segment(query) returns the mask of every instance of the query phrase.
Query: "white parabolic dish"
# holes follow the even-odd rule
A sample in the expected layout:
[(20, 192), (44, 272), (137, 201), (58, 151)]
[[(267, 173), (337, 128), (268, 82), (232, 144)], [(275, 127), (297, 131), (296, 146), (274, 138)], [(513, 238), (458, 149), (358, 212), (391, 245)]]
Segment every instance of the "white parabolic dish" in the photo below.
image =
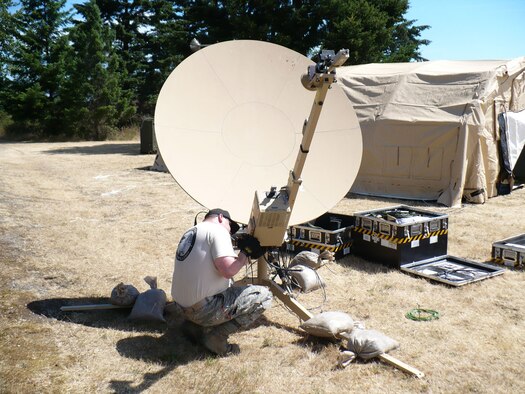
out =
[[(299, 79), (313, 62), (302, 55), (282, 46), (260, 41), (239, 40), (215, 44), (200, 50), (183, 61), (170, 75), (162, 87), (156, 106), (154, 123), (158, 147), (168, 169), (180, 186), (195, 200), (209, 209), (218, 207), (228, 210), (234, 219), (242, 223), (248, 223), (256, 190), (264, 191), (285, 186), (299, 151), (303, 126), (310, 113), (315, 93), (304, 88)], [(290, 225), (305, 223), (325, 213), (340, 201), (350, 189), (359, 169), (362, 153), (362, 138), (357, 117), (347, 97), (334, 83), (328, 92), (302, 175), (303, 182), (292, 213)]]

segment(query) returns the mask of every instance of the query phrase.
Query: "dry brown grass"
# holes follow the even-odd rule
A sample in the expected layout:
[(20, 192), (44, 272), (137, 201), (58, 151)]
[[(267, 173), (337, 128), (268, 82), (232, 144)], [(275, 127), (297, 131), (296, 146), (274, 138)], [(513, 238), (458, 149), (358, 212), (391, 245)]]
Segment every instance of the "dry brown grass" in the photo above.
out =
[[(153, 155), (140, 155), (137, 142), (108, 142), (102, 143), (0, 144), (0, 314), (0, 392), (12, 393), (41, 392), (194, 392), (217, 393), (264, 392), (449, 392), (525, 392), (522, 351), (525, 339), (524, 272), (509, 270), (502, 276), (456, 289), (436, 284), (350, 256), (320, 271), (328, 286), (324, 310), (341, 310), (399, 341), (402, 347), (391, 354), (423, 371), (427, 377), (418, 380), (379, 362), (359, 362), (343, 370), (334, 369), (338, 354), (337, 344), (309, 339), (297, 328), (299, 321), (277, 302), (257, 328), (233, 335), (232, 340), (241, 346), (241, 354), (226, 358), (213, 358), (188, 343), (176, 331), (154, 324), (140, 325), (127, 321), (125, 311), (59, 313), (60, 304), (93, 302), (107, 295), (120, 280), (146, 290), (145, 275), (158, 275), (160, 287), (169, 292), (173, 257), (177, 242), (201, 207), (180, 189), (168, 174), (141, 170), (153, 164)], [(449, 254), (484, 262), (490, 257), (491, 242), (524, 232), (524, 189), (507, 196), (496, 198), (483, 205), (468, 205), (455, 209), (413, 202), (409, 204), (450, 214)], [(351, 196), (335, 206), (334, 212), (347, 213), (396, 205), (402, 201)], [(417, 306), (439, 310), (441, 319), (424, 323), (407, 320), (403, 314)], [(323, 300), (318, 292), (299, 298), (308, 307), (319, 305)]]

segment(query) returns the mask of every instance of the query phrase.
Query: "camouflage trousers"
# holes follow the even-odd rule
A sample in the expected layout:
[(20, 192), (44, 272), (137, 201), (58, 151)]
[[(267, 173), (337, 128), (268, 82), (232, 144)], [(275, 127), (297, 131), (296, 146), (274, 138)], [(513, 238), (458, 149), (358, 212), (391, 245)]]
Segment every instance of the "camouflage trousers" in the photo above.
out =
[(267, 287), (255, 285), (247, 285), (249, 286), (231, 287), (220, 293), (206, 298), (205, 302), (199, 303), (198, 307), (181, 308), (183, 317), (201, 326), (208, 327), (215, 326), (232, 321), (238, 328), (246, 328), (252, 324), (266, 309), (270, 308), (272, 300), (272, 294)]

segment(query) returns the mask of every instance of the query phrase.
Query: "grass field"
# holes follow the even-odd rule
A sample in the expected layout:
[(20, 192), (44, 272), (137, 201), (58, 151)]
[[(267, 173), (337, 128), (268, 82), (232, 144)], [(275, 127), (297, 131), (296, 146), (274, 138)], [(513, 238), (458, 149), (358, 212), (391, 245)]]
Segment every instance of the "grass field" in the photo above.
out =
[[(350, 255), (319, 270), (327, 285), (325, 301), (320, 291), (300, 296), (299, 301), (314, 312), (339, 310), (397, 340), (402, 346), (390, 354), (426, 373), (424, 379), (417, 379), (376, 360), (356, 363), (344, 369), (336, 368), (340, 344), (313, 339), (297, 328), (300, 322), (277, 301), (254, 329), (232, 335), (231, 341), (240, 345), (241, 354), (218, 359), (189, 344), (176, 329), (167, 329), (166, 324), (140, 324), (127, 320), (127, 311), (59, 312), (62, 305), (102, 302), (119, 282), (131, 283), (142, 291), (146, 290), (145, 275), (158, 276), (159, 286), (169, 294), (174, 254), (180, 237), (202, 207), (185, 194), (169, 174), (149, 171), (154, 155), (139, 155), (139, 143), (131, 142), (72, 143), (0, 143), (0, 393), (114, 392), (119, 393), (151, 392), (256, 393), (304, 392), (309, 393), (353, 392), (512, 393), (525, 392), (523, 353), (525, 346), (525, 272), (507, 269), (502, 276), (456, 288), (430, 282)], [(490, 200), (485, 204), (448, 208), (428, 203), (347, 196), (332, 211), (346, 214), (403, 203), (449, 214), (448, 254), (477, 261), (488, 261), (492, 242), (525, 232), (525, 189)], [(439, 311), (440, 319), (430, 322), (416, 322), (405, 318), (405, 313), (418, 306)]]

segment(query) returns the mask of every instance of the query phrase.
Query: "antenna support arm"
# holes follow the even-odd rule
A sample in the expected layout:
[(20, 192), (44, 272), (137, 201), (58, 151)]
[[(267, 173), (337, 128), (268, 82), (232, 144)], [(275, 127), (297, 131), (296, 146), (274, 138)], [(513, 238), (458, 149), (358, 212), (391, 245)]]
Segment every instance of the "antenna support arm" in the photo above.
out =
[(315, 90), (316, 94), (311, 109), (310, 114), (303, 124), (302, 137), (301, 143), (298, 155), (293, 169), (290, 173), (287, 187), (289, 198), (290, 209), (292, 209), (302, 182), (301, 176), (322, 109), (328, 90), (332, 83), (336, 81), (335, 74), (335, 68), (341, 66), (349, 58), (349, 50), (343, 49), (336, 54), (332, 51), (322, 50), (320, 57), (320, 61), (316, 64), (308, 67), (308, 73), (302, 76), (301, 81), (305, 87), (310, 90)]

